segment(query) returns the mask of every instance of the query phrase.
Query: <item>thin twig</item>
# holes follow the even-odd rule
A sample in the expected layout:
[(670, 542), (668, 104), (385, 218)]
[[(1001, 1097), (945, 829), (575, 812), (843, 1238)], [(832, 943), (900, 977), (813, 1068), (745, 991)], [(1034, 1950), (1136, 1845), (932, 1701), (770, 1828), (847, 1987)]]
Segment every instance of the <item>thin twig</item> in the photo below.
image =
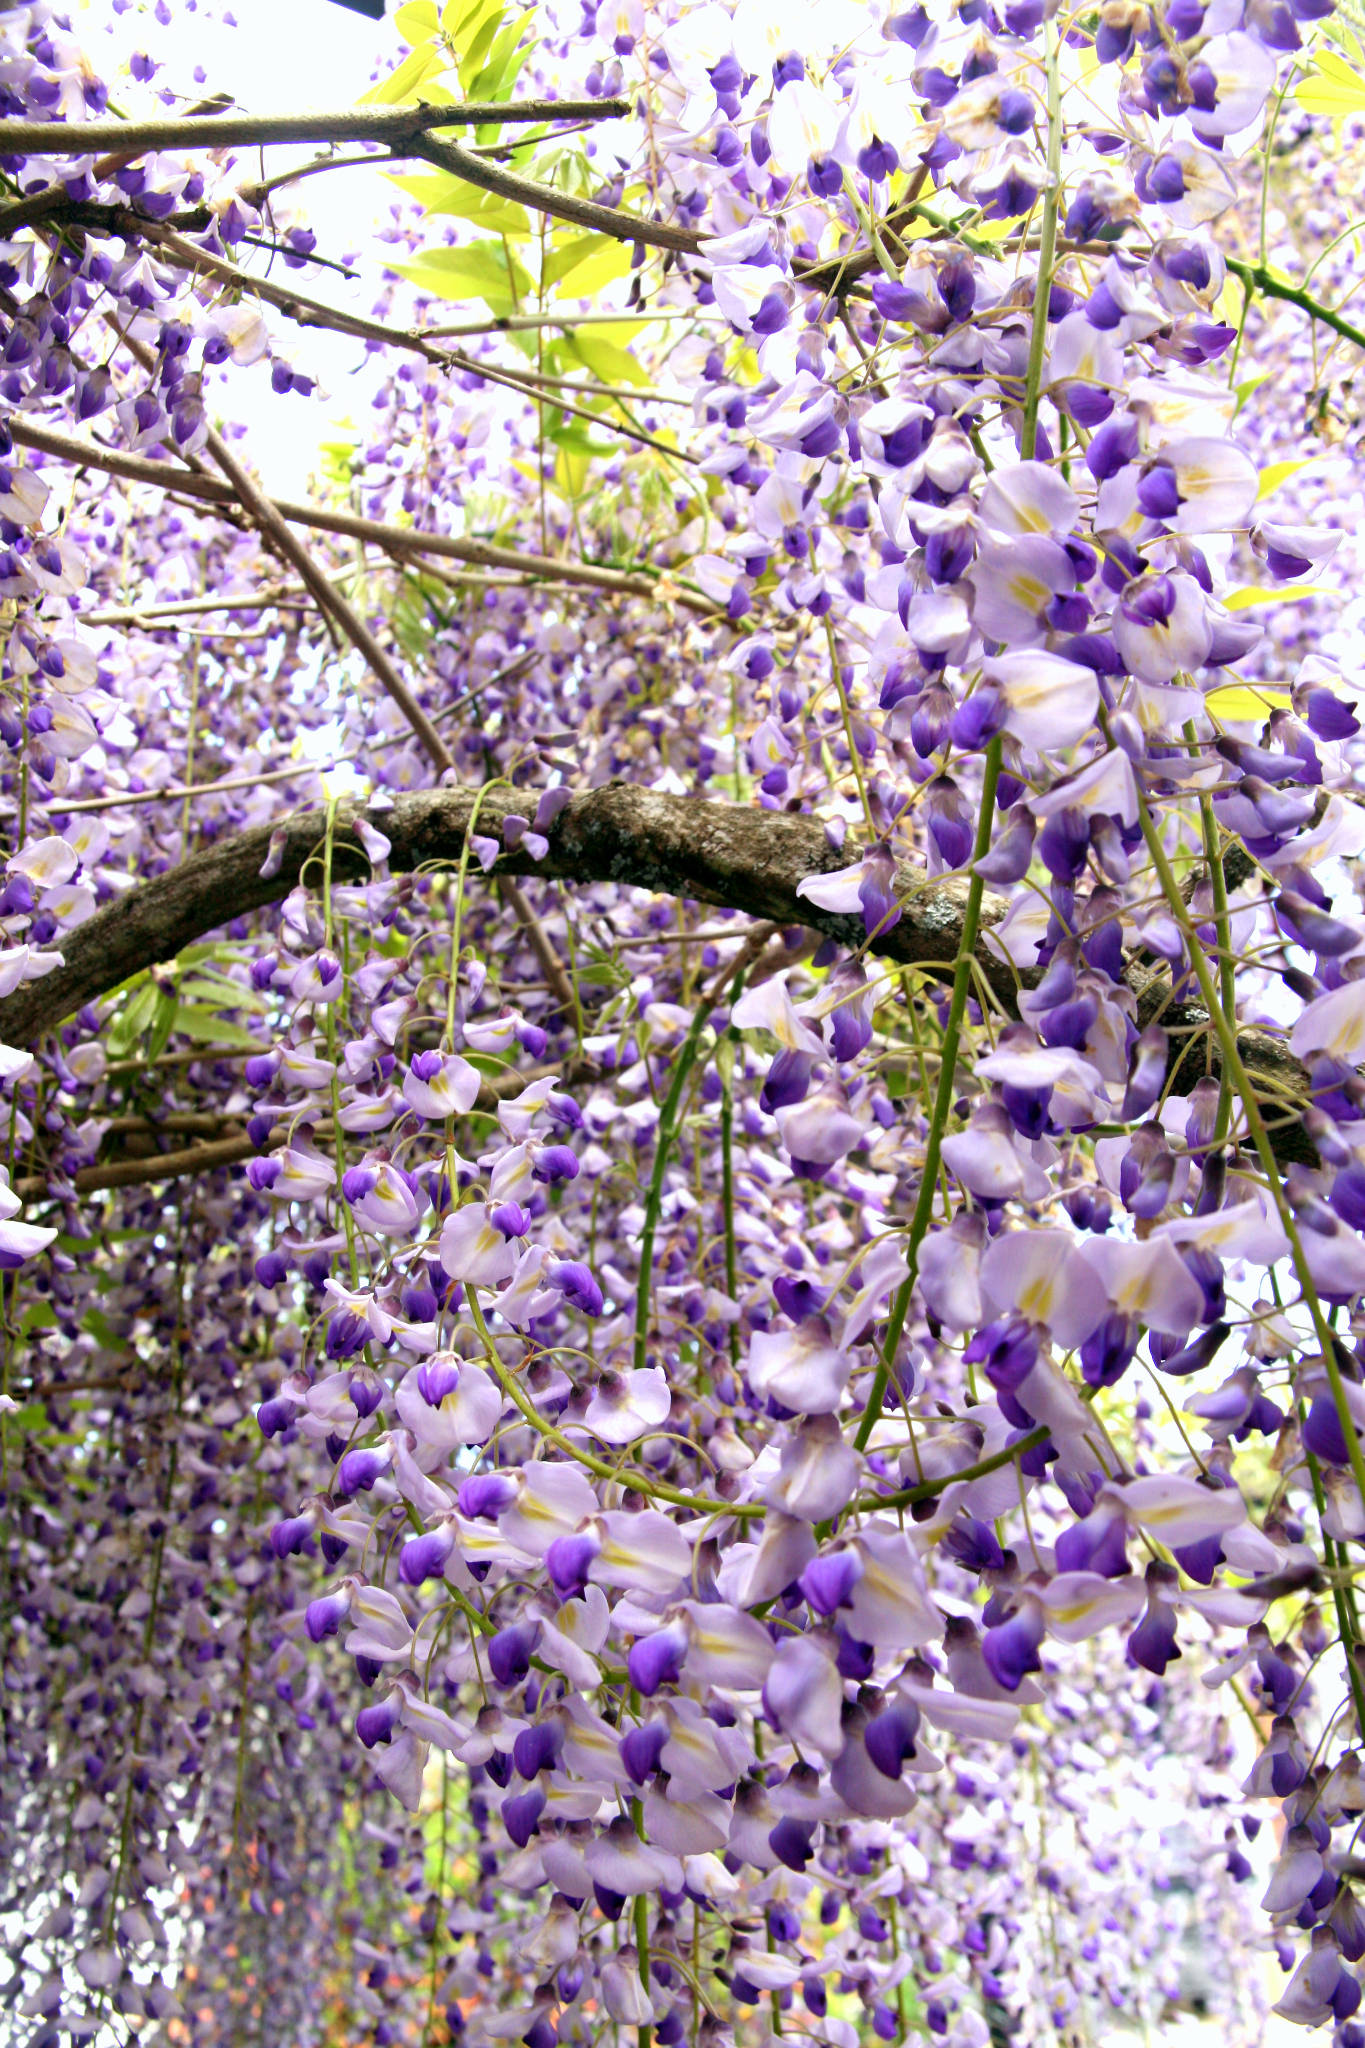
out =
[(544, 313), (540, 314), (499, 316), (488, 320), (425, 328), (420, 331), (429, 339), (468, 338), (508, 332), (527, 332), (550, 328), (570, 330), (579, 327), (607, 325), (649, 325), (667, 321), (715, 322), (724, 317), (702, 309), (649, 308), (634, 312), (605, 311), (582, 314)]
[[(569, 388), (584, 396), (595, 395), (594, 388), (570, 385), (569, 380), (486, 362), (461, 351), (439, 348), (421, 330), (396, 328), (332, 306), (291, 288), (244, 271), (175, 232), (125, 213), (121, 223), (127, 232), (136, 232), (167, 254), (181, 268), (200, 271), (245, 294), (253, 294), (300, 324), (342, 333), (414, 353), (441, 369), (464, 371), (535, 399), (541, 385)], [(699, 459), (620, 420), (605, 420), (601, 415), (563, 399), (554, 400), (555, 408), (689, 463)], [(645, 391), (622, 392), (613, 387), (601, 387), (602, 396), (643, 401), (650, 397)], [(686, 406), (687, 399), (663, 394), (655, 401)]]
[(71, 801), (58, 797), (52, 800), (53, 815), (97, 811), (134, 805), (191, 799), (327, 773), (350, 762), (355, 756), (345, 755), (326, 762), (297, 761), (279, 769), (204, 783), (176, 785), (138, 792), (121, 792), (103, 797)]
[(321, 609), (328, 613), (361, 654), (380, 683), (408, 721), (439, 775), (455, 766), (442, 739), (366, 623), (331, 582), (296, 535), (292, 533), (280, 508), (259, 489), (254, 480), (237, 460), (215, 429), (208, 432), (208, 449), (233, 486), (235, 494), (261, 532), (293, 566)]
[[(502, 569), (659, 601), (664, 595), (654, 578), (639, 572), (524, 552), (482, 541), (393, 526), (320, 505), (281, 499), (272, 501), (285, 520), (370, 542), (401, 560), (416, 555), (438, 555), (490, 569)], [(60, 433), (14, 414), (8, 424), (15, 441), (67, 461), (182, 494), (229, 512), (241, 509), (235, 490), (221, 479), (173, 468), (169, 463), (116, 451)], [(711, 616), (717, 607), (699, 593), (670, 584), (671, 599), (684, 609)]]
[(134, 605), (78, 615), (80, 625), (89, 627), (151, 624), (157, 620), (217, 612), (246, 612), (277, 608), (288, 609), (311, 602), (306, 590), (270, 589), (231, 597), (213, 597), (145, 605)]

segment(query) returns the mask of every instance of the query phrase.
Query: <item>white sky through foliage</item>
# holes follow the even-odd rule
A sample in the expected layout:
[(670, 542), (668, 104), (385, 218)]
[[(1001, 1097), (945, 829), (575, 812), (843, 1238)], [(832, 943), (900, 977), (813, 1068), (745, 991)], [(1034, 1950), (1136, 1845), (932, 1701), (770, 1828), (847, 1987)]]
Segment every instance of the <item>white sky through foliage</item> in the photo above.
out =
[[(149, 111), (154, 92), (167, 88), (191, 106), (197, 98), (228, 92), (242, 109), (259, 113), (343, 108), (357, 102), (369, 88), (377, 67), (385, 71), (404, 48), (391, 19), (376, 22), (328, 0), (218, 0), (190, 11), (178, 0), (169, 25), (158, 24), (151, 6), (136, 6), (117, 17), (106, 0), (79, 0), (73, 24), (111, 85), (118, 110)], [(363, 344), (316, 330), (298, 333), (296, 348), (286, 320), (271, 315), (272, 332), (290, 343), (297, 367), (320, 378), (320, 396), (279, 398), (270, 389), (268, 364), (230, 374), (229, 416), (247, 426), (252, 461), (274, 493), (297, 496), (305, 491), (321, 443), (340, 437), (348, 420), (363, 432), (371, 380), (355, 376), (367, 363)], [(340, 172), (310, 179), (299, 190), (322, 255), (361, 255), (364, 275), (354, 283), (321, 266), (274, 270), (275, 278), (336, 305), (362, 307), (377, 275), (373, 234), (400, 195), (379, 168)], [(132, 86), (125, 67), (134, 53), (147, 53), (161, 66), (151, 86)], [(269, 152), (272, 171), (289, 160), (278, 146)], [(313, 145), (294, 153), (308, 162), (319, 150)]]

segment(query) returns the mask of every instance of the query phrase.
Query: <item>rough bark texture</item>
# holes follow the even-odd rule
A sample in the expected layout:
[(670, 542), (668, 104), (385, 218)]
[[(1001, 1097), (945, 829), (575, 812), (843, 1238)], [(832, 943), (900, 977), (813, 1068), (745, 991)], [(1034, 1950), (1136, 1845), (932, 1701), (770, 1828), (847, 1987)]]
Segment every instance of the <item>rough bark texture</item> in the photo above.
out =
[[(865, 940), (861, 918), (823, 912), (794, 893), (802, 877), (845, 865), (816, 821), (730, 804), (657, 794), (614, 782), (573, 798), (550, 829), (548, 856), (537, 863), (522, 849), (500, 856), (495, 874), (582, 883), (617, 882), (745, 912), (776, 923), (809, 926), (854, 947)], [(165, 962), (206, 932), (283, 897), (299, 881), (305, 863), (321, 858), (326, 814), (312, 810), (294, 814), (277, 827), (282, 851), (274, 873), (262, 876), (273, 833), (267, 826), (222, 840), (126, 894), (66, 937), (64, 967), (0, 1000), (0, 1039), (22, 1046), (140, 970)], [(524, 800), (502, 793), (442, 789), (401, 796), (389, 810), (338, 809), (333, 874), (355, 879), (369, 866), (348, 826), (362, 814), (391, 841), (390, 868), (397, 872), (458, 861), (477, 806), (478, 831), (499, 838), (504, 817)], [(922, 876), (906, 869), (902, 882), (914, 895), (900, 924), (877, 943), (877, 950), (897, 959), (947, 970), (955, 956), (964, 890), (957, 882), (925, 887)], [(983, 961), (1002, 996), (1013, 995), (1014, 976), (1003, 962)], [(987, 908), (990, 922), (1004, 910), (997, 898)]]
[[(732, 909), (779, 926), (805, 926), (842, 943), (948, 978), (959, 948), (966, 885), (956, 880), (929, 883), (921, 869), (901, 868), (897, 887), (905, 908), (898, 924), (868, 942), (860, 916), (824, 911), (795, 893), (802, 878), (846, 865), (816, 820), (723, 802), (661, 795), (620, 782), (573, 797), (550, 829), (548, 855), (537, 863), (522, 848), (500, 856), (494, 875), (554, 879), (577, 885), (612, 882)], [(313, 810), (294, 814), (277, 827), (279, 860), (268, 877), (262, 874), (273, 839), (269, 826), (226, 838), (122, 896), (64, 939), (64, 966), (0, 1000), (0, 1040), (23, 1047), (138, 972), (169, 961), (204, 934), (281, 898), (298, 883), (307, 864), (319, 876), (326, 814)], [(494, 838), (525, 799), (467, 789), (439, 789), (400, 797), (389, 810), (338, 809), (334, 839), (334, 877), (354, 880), (369, 869), (350, 827), (361, 814), (391, 841), (390, 868), (398, 873), (458, 861), (477, 806), (476, 830)], [(1134, 962), (1127, 973), (1143, 1024), (1156, 1015), (1169, 1030), (1182, 1086), (1218, 1067), (1216, 1042), (1210, 1054), (1207, 1014), (1196, 1005), (1171, 1003), (1169, 982)], [(1243, 1058), (1277, 1093), (1307, 1103), (1307, 1076), (1280, 1040), (1250, 1029), (1238, 1035)], [(983, 943), (977, 957), (984, 977), (1006, 1008), (1013, 1011), (1023, 977)], [(1316, 1156), (1302, 1122), (1270, 1104), (1278, 1151), (1284, 1160)], [(1004, 899), (988, 894), (983, 905), (983, 937), (1005, 912)]]

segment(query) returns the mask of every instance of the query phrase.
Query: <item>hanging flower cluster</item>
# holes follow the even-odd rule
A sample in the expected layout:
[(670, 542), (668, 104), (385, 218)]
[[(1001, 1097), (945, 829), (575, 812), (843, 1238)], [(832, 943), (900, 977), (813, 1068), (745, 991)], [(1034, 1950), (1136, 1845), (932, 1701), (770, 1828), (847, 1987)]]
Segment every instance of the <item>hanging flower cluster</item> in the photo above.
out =
[[(101, 117), (161, 72), (140, 48), (115, 93), (43, 0), (0, 20), (0, 711), (3, 1361), (5, 1882), (25, 2040), (470, 2042), (1048, 2041), (1211, 1998), (1233, 2039), (1260, 2024), (1257, 1971), (1195, 1986), (1195, 1950), (1269, 1952), (1283, 2015), (1361, 2048), (1364, 1669), (1355, 1580), (1365, 1528), (1365, 993), (1355, 636), (1354, 193), (1302, 78), (1352, 75), (1321, 0), (776, 8), (766, 0), (542, 9), (534, 24), (488, 3), (402, 10), (409, 53), (366, 110), (425, 164), (396, 200), (363, 311), (313, 294), (305, 195), (242, 142), (112, 145)], [(268, 380), (273, 406), (311, 398), (310, 326), (365, 341), (368, 423), (306, 506), (271, 501), (223, 414)], [(555, 128), (457, 119), (539, 95), (576, 112)]]

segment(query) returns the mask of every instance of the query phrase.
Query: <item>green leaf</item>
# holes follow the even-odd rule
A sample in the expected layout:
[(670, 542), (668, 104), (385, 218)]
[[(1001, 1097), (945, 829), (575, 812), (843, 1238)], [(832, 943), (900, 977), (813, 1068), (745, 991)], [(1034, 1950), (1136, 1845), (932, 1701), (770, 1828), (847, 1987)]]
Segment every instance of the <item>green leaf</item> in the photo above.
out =
[(258, 1040), (244, 1027), (225, 1020), (219, 1011), (202, 1006), (180, 1004), (175, 1007), (173, 1028), (175, 1032), (196, 1042), (216, 1044), (249, 1050), (257, 1050)]
[(125, 1354), (130, 1348), (127, 1338), (119, 1333), (101, 1309), (93, 1308), (81, 1319), (81, 1329), (94, 1337), (102, 1349), (119, 1354)]
[(467, 84), (468, 97), (474, 101), (501, 101), (509, 99), (517, 78), (523, 66), (539, 45), (539, 39), (532, 38), (521, 44), (527, 21), (523, 18), (507, 24), (498, 35), (478, 73)]
[(439, 104), (451, 102), (453, 95), (434, 81), (446, 67), (444, 53), (437, 44), (425, 43), (411, 51), (397, 69), (362, 97), (360, 104), (400, 105), (418, 103)]
[(391, 625), (403, 651), (410, 660), (417, 661), (424, 656), (430, 641), (430, 612), (427, 600), (419, 584), (406, 581), (390, 613)]
[(613, 988), (622, 984), (626, 978), (608, 957), (592, 958), (578, 968), (578, 980), (592, 985)]
[(498, 195), (484, 191), (451, 174), (394, 176), (391, 181), (419, 201), (428, 216), (437, 214), (465, 220), (498, 236), (505, 235), (516, 241), (529, 241), (532, 235), (531, 223), (525, 208)]
[(485, 240), (451, 248), (439, 248), (427, 251), (412, 264), (393, 267), (423, 292), (442, 299), (458, 301), (481, 299), (495, 315), (514, 311), (521, 298), (530, 291), (530, 275), (499, 241)]
[(601, 383), (620, 386), (624, 384), (645, 385), (649, 381), (631, 353), (598, 330), (579, 328), (566, 336), (567, 348)]
[(408, 0), (408, 4), (401, 7), (393, 18), (395, 28), (403, 41), (414, 48), (431, 41), (440, 33), (440, 18), (434, 0)]
[(594, 442), (572, 424), (548, 432), (547, 437), (557, 448), (554, 475), (555, 486), (570, 500), (576, 500), (585, 494), (593, 460), (616, 453), (612, 445)]
[(614, 443), (593, 439), (586, 423), (574, 416), (561, 416), (560, 422), (547, 429), (547, 438), (557, 447), (588, 460), (603, 457), (615, 457), (620, 453)]
[(128, 1001), (111, 1022), (106, 1032), (106, 1046), (109, 1057), (119, 1059), (127, 1058), (152, 1019), (156, 1006), (159, 989), (147, 978), (131, 994)]
[(176, 956), (176, 968), (186, 968), (207, 962), (222, 963), (233, 963), (242, 958), (244, 949), (237, 943), (220, 939), (213, 939), (184, 947)]
[(542, 276), (542, 289), (560, 288), (559, 296), (587, 298), (630, 272), (630, 247), (606, 235), (592, 233), (579, 236), (551, 248), (546, 256)]
[(217, 1003), (220, 1007), (231, 1010), (241, 1010), (258, 1015), (264, 1014), (267, 1006), (263, 998), (254, 991), (242, 988), (225, 977), (211, 977), (199, 975), (182, 983), (179, 992), (181, 1001)]
[(154, 1061), (164, 1052), (178, 1013), (178, 1004), (173, 992), (159, 987), (156, 992), (156, 999), (146, 1051), (148, 1061)]

